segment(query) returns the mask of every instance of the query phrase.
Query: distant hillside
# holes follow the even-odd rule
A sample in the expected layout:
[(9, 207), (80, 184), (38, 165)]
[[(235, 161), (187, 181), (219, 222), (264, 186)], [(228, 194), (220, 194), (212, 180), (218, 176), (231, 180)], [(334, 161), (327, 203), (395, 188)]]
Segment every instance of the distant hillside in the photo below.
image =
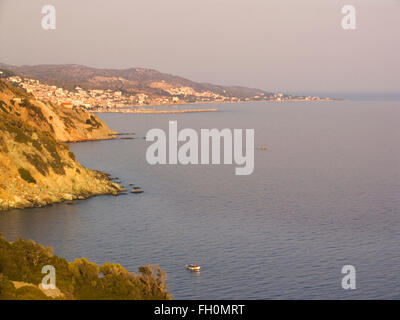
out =
[(37, 79), (48, 84), (72, 90), (77, 86), (87, 90), (92, 89), (103, 89), (119, 90), (129, 94), (143, 93), (157, 97), (166, 96), (170, 96), (172, 92), (168, 89), (183, 87), (191, 88), (198, 92), (211, 92), (225, 97), (250, 98), (261, 94), (268, 95), (272, 94), (262, 90), (237, 86), (222, 86), (205, 83), (197, 83), (181, 77), (163, 73), (151, 69), (137, 68), (124, 69), (120, 70), (116, 69), (100, 69), (88, 67), (80, 65), (55, 65), (15, 66), (0, 64), (0, 68), (11, 72), (19, 76)]
[(0, 80), (0, 211), (15, 208), (21, 208), (46, 205), (66, 200), (81, 199), (100, 194), (116, 194), (121, 191), (122, 187), (110, 181), (104, 173), (85, 168), (77, 161), (67, 145), (60, 142), (102, 139), (109, 138), (113, 132), (97, 117), (77, 108), (73, 109), (65, 109), (52, 104), (39, 101), (23, 90)]

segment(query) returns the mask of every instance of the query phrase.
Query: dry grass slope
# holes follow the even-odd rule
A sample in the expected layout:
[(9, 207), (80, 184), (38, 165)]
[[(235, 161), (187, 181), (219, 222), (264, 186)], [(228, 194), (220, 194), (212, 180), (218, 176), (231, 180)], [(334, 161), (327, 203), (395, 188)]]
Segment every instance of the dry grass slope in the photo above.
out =
[(65, 110), (58, 106), (38, 101), (21, 89), (12, 86), (0, 80), (0, 210), (38, 206), (42, 206), (66, 200), (82, 199), (101, 194), (116, 194), (124, 189), (120, 186), (111, 182), (106, 174), (85, 168), (77, 161), (67, 145), (61, 142), (103, 139), (109, 139), (115, 132), (111, 130), (98, 118), (80, 109), (72, 110)]

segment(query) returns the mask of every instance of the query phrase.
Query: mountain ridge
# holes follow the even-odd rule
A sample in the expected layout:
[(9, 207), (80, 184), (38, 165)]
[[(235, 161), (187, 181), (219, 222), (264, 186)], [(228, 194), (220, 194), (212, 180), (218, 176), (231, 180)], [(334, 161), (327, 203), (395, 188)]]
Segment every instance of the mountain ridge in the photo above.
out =
[(261, 89), (244, 87), (237, 85), (233, 86), (221, 85), (217, 85), (206, 82), (197, 82), (178, 76), (158, 71), (154, 69), (133, 67), (125, 69), (107, 69), (97, 68), (76, 64), (49, 64), (16, 66), (0, 63), (0, 68), (5, 70), (10, 71), (19, 76), (30, 77), (71, 90), (78, 86), (87, 89), (117, 89), (130, 92), (145, 91), (161, 96), (169, 96), (168, 92), (157, 92), (156, 88), (150, 86), (151, 83), (166, 82), (171, 85), (185, 87), (190, 87), (199, 92), (209, 91), (218, 94), (222, 96), (243, 98), (250, 97), (261, 93), (268, 94), (272, 93)]

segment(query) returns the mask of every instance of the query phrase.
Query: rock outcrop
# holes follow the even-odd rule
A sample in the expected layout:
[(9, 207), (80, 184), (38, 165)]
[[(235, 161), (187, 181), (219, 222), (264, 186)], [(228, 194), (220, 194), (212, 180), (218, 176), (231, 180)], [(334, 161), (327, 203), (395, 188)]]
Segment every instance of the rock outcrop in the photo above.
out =
[(104, 139), (112, 138), (116, 132), (112, 131), (96, 116), (78, 108), (70, 109), (36, 100), (33, 96), (20, 89), (0, 80), (0, 210), (38, 206), (42, 206), (67, 200), (84, 199), (95, 195), (108, 194), (117, 194), (124, 189), (120, 185), (113, 183), (105, 173), (88, 169), (80, 164), (64, 142)]

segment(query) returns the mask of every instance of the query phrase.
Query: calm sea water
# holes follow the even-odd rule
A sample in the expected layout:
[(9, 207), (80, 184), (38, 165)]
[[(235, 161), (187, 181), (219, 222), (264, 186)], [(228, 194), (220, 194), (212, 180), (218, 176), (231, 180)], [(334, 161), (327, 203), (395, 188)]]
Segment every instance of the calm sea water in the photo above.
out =
[[(55, 248), (55, 253), (71, 260), (83, 256), (101, 264), (107, 261), (120, 263), (131, 271), (144, 264), (159, 264), (169, 274), (168, 286), (175, 299), (299, 299), (400, 298), (400, 101), (339, 101), (316, 103), (256, 103), (217, 105), (221, 112), (172, 115), (149, 115), (105, 114), (101, 116), (111, 127), (122, 132), (134, 132), (137, 139), (78, 143), (70, 145), (79, 160), (88, 167), (103, 170), (120, 179), (124, 185), (139, 184), (145, 192), (139, 195), (103, 196), (81, 201), (74, 206), (63, 204), (41, 209), (16, 210), (0, 214), (0, 231), (9, 241), (21, 236)], [(250, 176), (234, 176), (234, 165), (184, 166), (179, 165), (149, 166), (144, 158), (148, 143), (142, 138), (150, 128), (168, 128), (168, 120), (178, 120), (178, 128), (255, 128), (255, 172)], [(357, 273), (357, 290), (346, 291), (341, 288), (341, 267), (347, 264), (355, 266)], [(201, 274), (184, 270), (187, 263), (202, 264)], [(268, 146), (266, 151), (258, 150), (261, 145)]]

